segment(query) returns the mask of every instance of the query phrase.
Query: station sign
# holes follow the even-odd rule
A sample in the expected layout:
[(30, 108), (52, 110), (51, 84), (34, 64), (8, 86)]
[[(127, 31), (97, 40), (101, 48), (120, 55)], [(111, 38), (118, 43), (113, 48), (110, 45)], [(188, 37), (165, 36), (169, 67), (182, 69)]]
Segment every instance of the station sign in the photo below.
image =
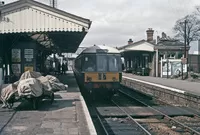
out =
[(12, 49), (12, 62), (21, 62), (21, 49)]
[(33, 49), (25, 49), (24, 52), (24, 58), (25, 58), (27, 62), (32, 62), (32, 60), (34, 57), (33, 53)]

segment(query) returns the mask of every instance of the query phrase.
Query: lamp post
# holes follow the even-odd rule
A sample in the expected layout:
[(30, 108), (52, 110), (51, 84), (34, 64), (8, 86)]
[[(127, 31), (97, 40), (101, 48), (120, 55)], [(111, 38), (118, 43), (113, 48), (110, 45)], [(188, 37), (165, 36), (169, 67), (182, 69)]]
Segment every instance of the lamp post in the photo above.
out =
[(182, 77), (182, 81), (183, 79), (183, 64), (181, 60), (181, 67)]
[[(186, 31), (187, 33), (186, 29), (187, 31), (186, 27), (187, 28), (186, 26), (188, 22), (187, 18), (186, 20), (185, 18), (184, 22), (181, 22), (179, 23), (182, 24), (184, 23), (184, 57), (183, 57), (181, 62), (182, 68), (182, 79), (184, 79), (183, 76), (183, 64), (187, 64), (186, 65), (186, 77), (188, 77), (188, 62), (187, 49), (186, 45), (187, 43), (187, 36)], [(183, 62), (184, 60), (184, 63)]]
[(186, 41), (187, 37), (186, 30), (187, 20), (185, 20), (184, 23), (184, 57), (186, 61), (185, 63), (186, 65), (186, 77), (188, 77), (188, 58), (187, 54), (186, 45), (187, 44)]
[[(181, 60), (181, 71), (182, 81), (183, 79), (183, 60), (182, 62), (183, 57), (182, 55)], [(181, 53), (183, 53), (183, 49), (181, 48), (180, 47)]]

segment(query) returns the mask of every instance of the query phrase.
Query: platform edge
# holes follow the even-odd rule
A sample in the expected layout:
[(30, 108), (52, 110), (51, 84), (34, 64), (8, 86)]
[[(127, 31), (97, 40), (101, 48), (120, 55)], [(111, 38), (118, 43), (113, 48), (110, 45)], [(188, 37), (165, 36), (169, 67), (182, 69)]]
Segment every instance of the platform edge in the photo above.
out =
[(86, 118), (88, 129), (89, 129), (90, 135), (97, 135), (97, 133), (93, 123), (90, 115), (86, 105), (85, 101), (82, 96), (81, 94), (80, 97), (80, 98), (84, 113)]
[(148, 82), (143, 80), (136, 79), (124, 76), (123, 77), (123, 78), (135, 81), (142, 83), (149, 84), (147, 85), (152, 85), (158, 87), (171, 90), (172, 91), (184, 94), (185, 92), (186, 91), (182, 90), (170, 87), (155, 83)]

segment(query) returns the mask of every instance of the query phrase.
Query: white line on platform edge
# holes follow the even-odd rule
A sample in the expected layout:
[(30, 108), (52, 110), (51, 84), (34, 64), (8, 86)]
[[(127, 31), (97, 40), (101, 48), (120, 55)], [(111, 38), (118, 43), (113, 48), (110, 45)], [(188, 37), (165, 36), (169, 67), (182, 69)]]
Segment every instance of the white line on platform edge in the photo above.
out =
[(83, 109), (86, 119), (90, 134), (91, 135), (97, 135), (97, 133), (93, 123), (90, 115), (87, 107), (85, 101), (81, 95), (80, 94), (80, 98)]
[(136, 81), (143, 83), (144, 83), (158, 87), (165, 89), (169, 89), (169, 90), (173, 91), (184, 94), (185, 92), (185, 91), (178, 89), (174, 88), (161, 85), (160, 84), (152, 83), (145, 81), (140, 80), (131, 78), (129, 77), (123, 76), (123, 78), (124, 78)]

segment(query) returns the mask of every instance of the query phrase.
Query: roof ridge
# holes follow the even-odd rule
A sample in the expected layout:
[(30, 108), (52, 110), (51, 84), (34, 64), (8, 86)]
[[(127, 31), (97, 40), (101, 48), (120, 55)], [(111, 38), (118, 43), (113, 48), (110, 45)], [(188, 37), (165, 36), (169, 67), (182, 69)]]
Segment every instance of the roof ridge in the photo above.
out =
[(42, 3), (38, 1), (32, 0), (20, 0), (6, 4), (5, 5), (0, 7), (0, 11), (2, 9), (7, 9), (8, 6), (11, 6), (15, 4), (26, 4), (26, 3), (34, 5), (40, 7), (44, 8), (48, 10), (51, 10), (53, 12), (59, 13), (63, 15), (71, 18), (76, 20), (84, 22), (89, 23), (89, 28), (90, 28), (92, 21), (91, 21), (88, 19), (81, 17), (77, 15), (72, 14), (60, 9), (56, 8), (54, 8), (46, 4)]
[(118, 49), (122, 49), (127, 47), (130, 46), (135, 45), (142, 42), (148, 42), (144, 39), (137, 41), (130, 44), (125, 45), (118, 48)]

